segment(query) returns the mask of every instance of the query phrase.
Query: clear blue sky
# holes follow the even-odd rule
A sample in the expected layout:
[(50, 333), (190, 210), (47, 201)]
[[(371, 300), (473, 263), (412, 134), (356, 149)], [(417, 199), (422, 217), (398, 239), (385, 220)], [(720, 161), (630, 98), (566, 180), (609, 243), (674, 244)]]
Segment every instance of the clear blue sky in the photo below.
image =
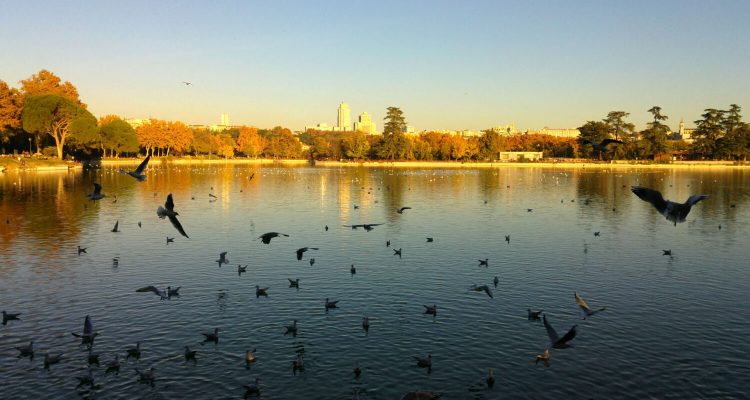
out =
[[(350, 104), (353, 119), (364, 110), (371, 114), (381, 130), (386, 106), (401, 107), (410, 125), (420, 129), (480, 129), (515, 121), (518, 128), (577, 127), (587, 120), (603, 118), (611, 109), (631, 112), (631, 119), (640, 129), (648, 119), (647, 108), (659, 104), (674, 129), (682, 117), (691, 125), (707, 107), (725, 108), (736, 102), (750, 114), (750, 1), (370, 1), (49, 1), (11, 0), (0, 3), (0, 78), (13, 86), (44, 67), (77, 86), (83, 100), (95, 115), (116, 114), (125, 117), (151, 117), (195, 123), (218, 123), (221, 112), (228, 112), (232, 123), (269, 127), (279, 124), (297, 130), (322, 121), (334, 126), (339, 101)], [(188, 87), (179, 83), (184, 80), (194, 83)]]

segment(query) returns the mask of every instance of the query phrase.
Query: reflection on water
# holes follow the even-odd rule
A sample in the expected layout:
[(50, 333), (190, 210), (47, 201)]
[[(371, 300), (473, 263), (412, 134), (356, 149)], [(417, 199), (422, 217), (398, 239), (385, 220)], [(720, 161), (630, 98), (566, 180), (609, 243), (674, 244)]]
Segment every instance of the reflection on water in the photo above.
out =
[[(748, 173), (742, 170), (635, 170), (592, 168), (574, 170), (529, 168), (447, 170), (166, 165), (150, 167), (142, 184), (112, 168), (81, 172), (4, 174), (0, 178), (0, 308), (23, 316), (0, 327), (0, 373), (8, 398), (67, 398), (86, 395), (73, 377), (87, 374), (86, 352), (69, 332), (79, 332), (84, 316), (90, 315), (100, 335), (94, 344), (103, 366), (90, 368), (98, 386), (94, 393), (105, 398), (184, 397), (240, 398), (243, 386), (260, 376), (263, 398), (348, 399), (355, 393), (366, 399), (393, 399), (412, 389), (441, 391), (447, 399), (516, 397), (537, 398), (583, 397), (588, 398), (734, 398), (745, 396), (742, 376), (747, 375), (748, 289), (747, 246), (750, 199)], [(681, 202), (696, 192), (709, 194), (677, 228), (629, 191), (632, 184), (659, 189), (666, 198)], [(548, 340), (541, 322), (526, 319), (526, 309), (544, 309), (559, 333), (578, 323), (579, 334), (570, 349), (551, 351), (550, 367), (533, 364)], [(182, 237), (154, 212), (170, 192), (190, 240)], [(581, 321), (573, 296), (574, 290), (606, 311)], [(180, 297), (166, 300), (134, 290), (147, 285), (181, 287)], [(156, 385), (138, 385), (133, 369), (156, 368)], [(500, 277), (493, 299), (469, 290), (472, 285), (492, 284), (493, 276)], [(105, 364), (117, 354), (124, 360), (121, 375), (104, 374)], [(16, 347), (35, 339), (36, 358), (17, 358)], [(102, 183), (105, 198), (94, 203), (86, 199), (94, 181)], [(42, 361), (45, 353), (66, 353), (62, 361), (45, 371)], [(417, 367), (411, 356), (433, 356), (431, 373)], [(125, 349), (141, 342), (143, 358), (125, 360)], [(289, 234), (264, 245), (256, 238), (271, 230)], [(220, 328), (221, 342), (201, 344), (202, 334)], [(197, 362), (185, 362), (182, 352), (186, 345), (198, 350)], [(494, 368), (497, 383), (489, 390), (483, 382), (488, 368)], [(341, 226), (383, 222), (370, 232)], [(291, 362), (304, 352), (305, 370), (293, 371)], [(243, 354), (255, 347), (258, 360), (247, 367)], [(436, 317), (423, 314), (423, 304), (438, 304)], [(297, 335), (284, 335), (286, 325), (298, 319)], [(232, 263), (217, 267), (218, 253), (225, 251)], [(296, 248), (319, 247), (296, 261)], [(324, 298), (340, 301), (338, 309), (325, 310)], [(255, 286), (269, 287), (268, 296), (255, 297)], [(404, 249), (401, 259), (384, 245)], [(370, 318), (370, 330), (361, 329), (362, 317)], [(289, 288), (288, 279), (300, 279), (299, 288)], [(238, 274), (236, 264), (249, 265), (246, 273)], [(354, 365), (362, 366), (361, 378), (354, 378)], [(476, 260), (487, 258), (489, 266), (478, 268)], [(396, 210), (405, 205), (413, 208), (399, 215)], [(110, 232), (118, 220), (121, 233)], [(79, 256), (78, 245), (89, 249)]]

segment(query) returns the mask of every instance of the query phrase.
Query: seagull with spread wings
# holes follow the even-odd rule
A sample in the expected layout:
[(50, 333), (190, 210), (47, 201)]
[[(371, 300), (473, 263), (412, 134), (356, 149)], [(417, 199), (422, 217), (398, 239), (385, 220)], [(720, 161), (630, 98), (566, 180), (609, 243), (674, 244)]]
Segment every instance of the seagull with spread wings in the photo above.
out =
[(132, 171), (127, 171), (120, 168), (120, 172), (131, 176), (141, 182), (145, 181), (147, 177), (143, 173), (151, 157), (150, 153), (139, 165), (136, 169)]
[(543, 317), (543, 323), (548, 335), (550, 342), (548, 347), (557, 348), (565, 348), (570, 347), (569, 342), (574, 339), (577, 333), (577, 325), (574, 325), (563, 337), (559, 337), (557, 333), (554, 329), (549, 323), (545, 314)]
[(157, 215), (162, 219), (166, 217), (169, 219), (172, 224), (178, 231), (181, 234), (185, 237), (189, 238), (181, 224), (177, 218), (178, 213), (174, 211), (174, 204), (171, 192), (167, 197), (164, 207), (159, 206), (157, 210)]
[(586, 320), (586, 317), (591, 316), (601, 311), (605, 311), (607, 307), (603, 307), (597, 310), (592, 310), (587, 304), (581, 296), (576, 292), (574, 292), (574, 296), (577, 303), (581, 310), (582, 318)]
[(691, 195), (685, 203), (678, 203), (664, 199), (659, 191), (639, 186), (633, 186), (630, 190), (641, 199), (648, 202), (661, 214), (668, 220), (674, 223), (675, 227), (679, 223), (684, 222), (693, 205), (709, 197), (708, 195)]
[(95, 182), (93, 184), (94, 188), (93, 192), (87, 195), (88, 199), (93, 201), (95, 200), (99, 200), (107, 196), (101, 193), (101, 189), (102, 189), (101, 185)]

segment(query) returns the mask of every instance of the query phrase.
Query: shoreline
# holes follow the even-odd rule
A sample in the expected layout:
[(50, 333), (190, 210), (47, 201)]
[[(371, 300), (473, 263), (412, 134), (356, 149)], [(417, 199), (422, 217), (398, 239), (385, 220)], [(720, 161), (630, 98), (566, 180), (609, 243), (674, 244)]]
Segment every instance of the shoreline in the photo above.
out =
[[(637, 163), (627, 161), (605, 162), (577, 162), (563, 161), (559, 162), (549, 161), (520, 163), (516, 162), (475, 162), (441, 161), (333, 161), (324, 160), (315, 162), (314, 166), (332, 168), (388, 168), (421, 169), (492, 169), (515, 168), (576, 169), (710, 169), (719, 170), (750, 169), (750, 163), (740, 164), (729, 161), (675, 161), (667, 164)], [(310, 166), (309, 160), (285, 159), (281, 160), (267, 159), (214, 159), (210, 160), (186, 158), (170, 159), (152, 159), (149, 164), (158, 165), (165, 163), (179, 165), (232, 165), (287, 166), (291, 167)], [(16, 159), (0, 159), (0, 173), (8, 172), (33, 171), (37, 172), (50, 171), (66, 171), (83, 168), (82, 163), (65, 161), (24, 159), (23, 167)], [(101, 159), (100, 166), (130, 166), (137, 165), (144, 159), (130, 158), (120, 159)]]

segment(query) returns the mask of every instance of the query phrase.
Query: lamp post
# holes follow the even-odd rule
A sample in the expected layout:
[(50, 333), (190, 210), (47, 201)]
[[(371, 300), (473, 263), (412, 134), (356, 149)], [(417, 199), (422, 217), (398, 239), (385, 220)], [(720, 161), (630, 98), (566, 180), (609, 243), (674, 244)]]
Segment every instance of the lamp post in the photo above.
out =
[(33, 140), (30, 138), (28, 139), (29, 143), (29, 154), (31, 157), (32, 153), (31, 142)]

